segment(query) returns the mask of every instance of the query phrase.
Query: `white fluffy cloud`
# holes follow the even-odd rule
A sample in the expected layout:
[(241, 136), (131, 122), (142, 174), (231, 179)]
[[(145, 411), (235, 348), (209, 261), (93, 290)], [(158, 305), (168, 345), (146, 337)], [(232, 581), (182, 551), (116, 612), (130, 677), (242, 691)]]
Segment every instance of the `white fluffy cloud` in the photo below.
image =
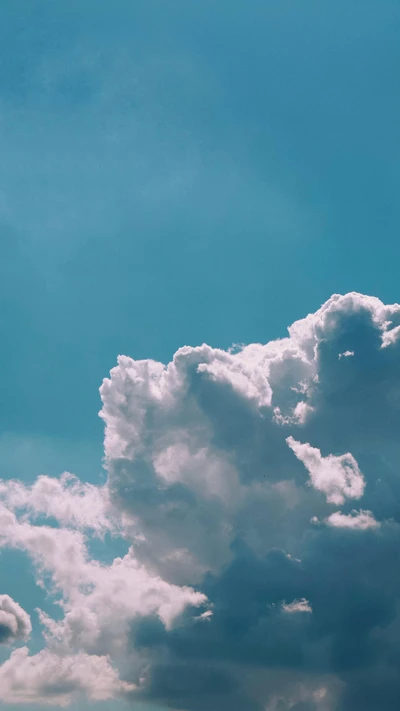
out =
[(204, 595), (189, 588), (174, 586), (151, 574), (138, 562), (131, 551), (122, 558), (115, 558), (109, 566), (89, 558), (85, 539), (80, 531), (31, 524), (25, 520), (21, 521), (11, 512), (0, 508), (0, 522), (1, 526), (0, 545), (27, 551), (34, 561), (41, 577), (49, 575), (54, 592), (62, 594), (65, 616), (59, 624), (42, 615), (49, 634), (58, 641), (74, 646), (83, 644), (85, 649), (95, 650), (106, 634), (106, 644), (110, 645), (113, 640), (121, 644), (126, 634), (128, 621), (136, 615), (158, 614), (168, 628), (174, 618), (181, 613), (187, 604), (200, 605), (206, 600)]
[(28, 647), (23, 647), (14, 651), (9, 658), (0, 668), (0, 702), (11, 704), (20, 704), (31, 703), (62, 706), (68, 706), (76, 696), (83, 693), (90, 699), (94, 701), (102, 701), (132, 691), (132, 686), (120, 681), (117, 673), (111, 666), (107, 657), (91, 655), (81, 653), (74, 655), (63, 656), (57, 655), (46, 649), (30, 657)]
[(107, 488), (81, 482), (73, 475), (66, 472), (59, 479), (43, 475), (38, 477), (32, 486), (27, 486), (16, 480), (0, 481), (0, 501), (3, 501), (9, 510), (16, 511), (23, 510), (28, 512), (32, 518), (42, 516), (53, 518), (63, 526), (71, 526), (84, 529), (90, 529), (97, 533), (103, 533), (113, 529), (113, 524), (109, 508)]
[(354, 511), (350, 514), (344, 514), (338, 511), (330, 515), (327, 519), (327, 523), (332, 526), (340, 528), (348, 528), (362, 530), (377, 528), (381, 525), (376, 521), (373, 515), (370, 511), (362, 511), (358, 512)]
[[(226, 352), (206, 346), (180, 348), (169, 365), (122, 356), (101, 387), (108, 483), (103, 487), (86, 484), (67, 474), (58, 479), (42, 476), (31, 486), (7, 480), (0, 482), (0, 546), (25, 551), (35, 564), (38, 582), (59, 599), (62, 615), (58, 620), (39, 610), (46, 647), (35, 657), (20, 649), (0, 668), (1, 685), (4, 701), (68, 704), (77, 692), (97, 700), (119, 695), (186, 711), (298, 710), (307, 711), (371, 711), (374, 698), (399, 698), (391, 661), (400, 655), (396, 633), (400, 603), (397, 559), (400, 541), (400, 483), (398, 474), (400, 411), (400, 308), (357, 294), (334, 296), (316, 312), (290, 326), (288, 338)], [(108, 535), (128, 543), (129, 552), (105, 564), (92, 555), (91, 541)], [(367, 696), (363, 690), (367, 682), (375, 686)], [(357, 500), (358, 512), (349, 508)]]
[(328, 502), (340, 505), (344, 503), (346, 498), (360, 498), (364, 492), (365, 482), (354, 457), (349, 453), (339, 456), (329, 455), (323, 458), (319, 449), (312, 447), (308, 443), (304, 444), (297, 441), (292, 437), (288, 437), (286, 441), (298, 459), (303, 462), (310, 475), (311, 484), (318, 490), (325, 494)]
[(21, 640), (25, 641), (29, 638), (32, 628), (30, 617), (17, 602), (15, 602), (8, 594), (0, 595), (0, 644), (9, 644)]
[(76, 588), (65, 601), (63, 607), (65, 614), (62, 620), (58, 623), (41, 612), (41, 620), (45, 628), (45, 635), (48, 642), (58, 645), (66, 650), (82, 648), (92, 653), (108, 653), (123, 654), (126, 647), (129, 630), (129, 623), (137, 617), (152, 615), (157, 615), (167, 629), (171, 627), (176, 617), (180, 615), (187, 605), (200, 606), (206, 601), (205, 595), (190, 588), (174, 586), (151, 574), (129, 553), (123, 558), (116, 558), (110, 566), (101, 566), (90, 563), (90, 568), (87, 572), (87, 586), (84, 592)]

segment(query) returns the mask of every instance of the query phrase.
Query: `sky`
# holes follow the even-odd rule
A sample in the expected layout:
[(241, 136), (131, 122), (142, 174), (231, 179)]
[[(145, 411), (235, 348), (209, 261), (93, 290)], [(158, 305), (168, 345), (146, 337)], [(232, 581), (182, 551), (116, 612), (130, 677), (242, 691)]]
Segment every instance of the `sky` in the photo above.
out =
[[(397, 708), (399, 581), (394, 573), (400, 512), (396, 505), (400, 382), (397, 341), (399, 240), (400, 4), (394, 0), (283, 1), (91, 0), (3, 0), (0, 7), (0, 331), (1, 342), (0, 473), (0, 707), (25, 711), (70, 704), (71, 710), (198, 711), (350, 711)], [(325, 598), (336, 585), (336, 601)]]

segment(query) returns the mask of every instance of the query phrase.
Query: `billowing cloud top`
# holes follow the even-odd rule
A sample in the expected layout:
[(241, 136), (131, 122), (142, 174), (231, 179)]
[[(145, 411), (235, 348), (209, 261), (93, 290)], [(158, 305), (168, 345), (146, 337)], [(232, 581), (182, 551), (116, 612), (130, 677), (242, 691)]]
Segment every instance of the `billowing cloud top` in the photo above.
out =
[[(0, 483), (0, 546), (26, 551), (35, 564), (39, 581), (61, 600), (63, 616), (54, 619), (39, 611), (46, 646), (35, 656), (25, 647), (15, 650), (0, 670), (0, 695), (8, 703), (24, 701), (66, 705), (79, 693), (100, 700), (118, 696), (133, 704), (138, 700), (185, 711), (289, 711), (391, 711), (398, 707), (399, 690), (400, 494), (398, 430), (400, 425), (400, 305), (385, 306), (380, 300), (354, 293), (330, 298), (317, 312), (290, 326), (288, 338), (225, 351), (207, 346), (180, 348), (169, 365), (122, 356), (101, 389), (108, 482), (104, 488), (86, 484), (67, 474), (56, 480), (42, 475), (30, 488), (15, 480)], [(90, 557), (90, 540), (106, 536), (121, 537), (129, 544), (129, 553), (106, 564)]]

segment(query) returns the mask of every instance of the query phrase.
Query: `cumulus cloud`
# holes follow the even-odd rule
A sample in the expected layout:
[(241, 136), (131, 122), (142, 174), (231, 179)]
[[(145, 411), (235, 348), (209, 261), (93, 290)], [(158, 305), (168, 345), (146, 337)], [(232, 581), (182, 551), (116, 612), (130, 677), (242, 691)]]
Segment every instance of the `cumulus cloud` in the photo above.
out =
[[(32, 658), (25, 649), (16, 651), (0, 670), (6, 701), (68, 704), (77, 692), (93, 699), (124, 695), (127, 699), (187, 711), (266, 711), (361, 711), (397, 709), (400, 609), (400, 479), (398, 474), (400, 411), (400, 305), (387, 306), (377, 299), (353, 293), (333, 296), (319, 310), (290, 326), (288, 337), (265, 344), (252, 344), (225, 352), (206, 345), (180, 348), (169, 365), (122, 356), (101, 388), (108, 480), (105, 488), (83, 483), (67, 474), (58, 479), (41, 476), (31, 487), (9, 480), (0, 482), (0, 546), (23, 551), (34, 561), (38, 582), (57, 598), (62, 614), (56, 618), (38, 611), (46, 647)], [(105, 535), (122, 538), (130, 551), (106, 564), (93, 556), (91, 542)], [(26, 682), (15, 675), (20, 667)]]
[(201, 605), (205, 600), (205, 595), (190, 588), (174, 586), (149, 573), (144, 566), (139, 564), (131, 551), (122, 558), (115, 558), (109, 566), (90, 558), (85, 540), (81, 532), (29, 523), (25, 521), (20, 522), (12, 512), (0, 510), (0, 545), (25, 551), (32, 557), (42, 580), (47, 579), (47, 585), (51, 584), (53, 592), (62, 594), (65, 616), (59, 624), (42, 614), (42, 619), (47, 629), (47, 635), (70, 646), (84, 643), (86, 649), (97, 650), (102, 638), (106, 635), (106, 648), (114, 641), (121, 643), (127, 631), (127, 622), (136, 615), (158, 614), (167, 628), (186, 605)]
[(376, 528), (380, 526), (379, 522), (377, 522), (370, 511), (354, 511), (349, 514), (344, 514), (340, 512), (336, 512), (330, 515), (327, 519), (327, 523), (332, 526), (342, 528), (349, 528), (363, 530), (370, 528)]
[(302, 444), (289, 435), (286, 441), (296, 456), (305, 466), (309, 472), (312, 485), (317, 489), (325, 494), (328, 502), (340, 505), (344, 503), (346, 498), (360, 498), (364, 492), (365, 482), (354, 457), (349, 453), (339, 456), (329, 455), (323, 458), (319, 449), (312, 447), (308, 443)]
[(44, 650), (30, 657), (28, 647), (22, 647), (12, 653), (10, 658), (0, 668), (0, 700), (5, 703), (14, 704), (38, 703), (49, 705), (68, 706), (76, 696), (83, 693), (90, 699), (94, 701), (102, 701), (118, 695), (124, 695), (132, 690), (132, 686), (119, 680), (117, 672), (112, 668), (107, 657), (96, 656), (80, 653), (75, 655), (63, 656), (56, 655), (49, 650)]
[(17, 641), (21, 640), (25, 641), (29, 638), (32, 628), (30, 617), (21, 606), (8, 595), (0, 595), (0, 644), (11, 644)]
[(31, 487), (15, 480), (0, 480), (0, 498), (11, 511), (28, 511), (32, 518), (43, 516), (54, 519), (62, 525), (85, 529), (90, 529), (100, 534), (113, 529), (113, 523), (109, 512), (108, 493), (106, 488), (80, 482), (74, 475), (66, 472), (59, 479), (43, 475), (38, 477)]

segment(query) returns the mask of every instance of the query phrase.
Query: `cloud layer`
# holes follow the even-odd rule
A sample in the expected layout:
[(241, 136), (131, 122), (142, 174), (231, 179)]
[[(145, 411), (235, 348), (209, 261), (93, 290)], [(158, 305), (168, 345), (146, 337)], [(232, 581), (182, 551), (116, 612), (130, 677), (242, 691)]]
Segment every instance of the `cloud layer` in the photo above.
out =
[[(122, 356), (101, 389), (108, 482), (104, 488), (86, 484), (67, 474), (58, 479), (42, 476), (30, 487), (11, 480), (0, 482), (0, 546), (26, 551), (35, 564), (38, 582), (60, 601), (62, 616), (56, 620), (38, 611), (46, 647), (31, 657), (25, 647), (15, 650), (0, 670), (2, 700), (9, 703), (25, 701), (64, 705), (82, 693), (95, 700), (121, 696), (129, 703), (138, 700), (185, 711), (243, 711), (344, 711), (395, 710), (399, 696), (400, 510), (399, 446), (400, 408), (400, 305), (386, 306), (377, 299), (354, 293), (331, 298), (315, 313), (292, 325), (285, 339), (223, 351), (206, 346), (180, 348), (169, 365)], [(106, 536), (121, 538), (129, 545), (128, 553), (106, 564), (91, 556), (91, 541)], [(27, 637), (26, 633), (9, 635), (9, 643)]]

